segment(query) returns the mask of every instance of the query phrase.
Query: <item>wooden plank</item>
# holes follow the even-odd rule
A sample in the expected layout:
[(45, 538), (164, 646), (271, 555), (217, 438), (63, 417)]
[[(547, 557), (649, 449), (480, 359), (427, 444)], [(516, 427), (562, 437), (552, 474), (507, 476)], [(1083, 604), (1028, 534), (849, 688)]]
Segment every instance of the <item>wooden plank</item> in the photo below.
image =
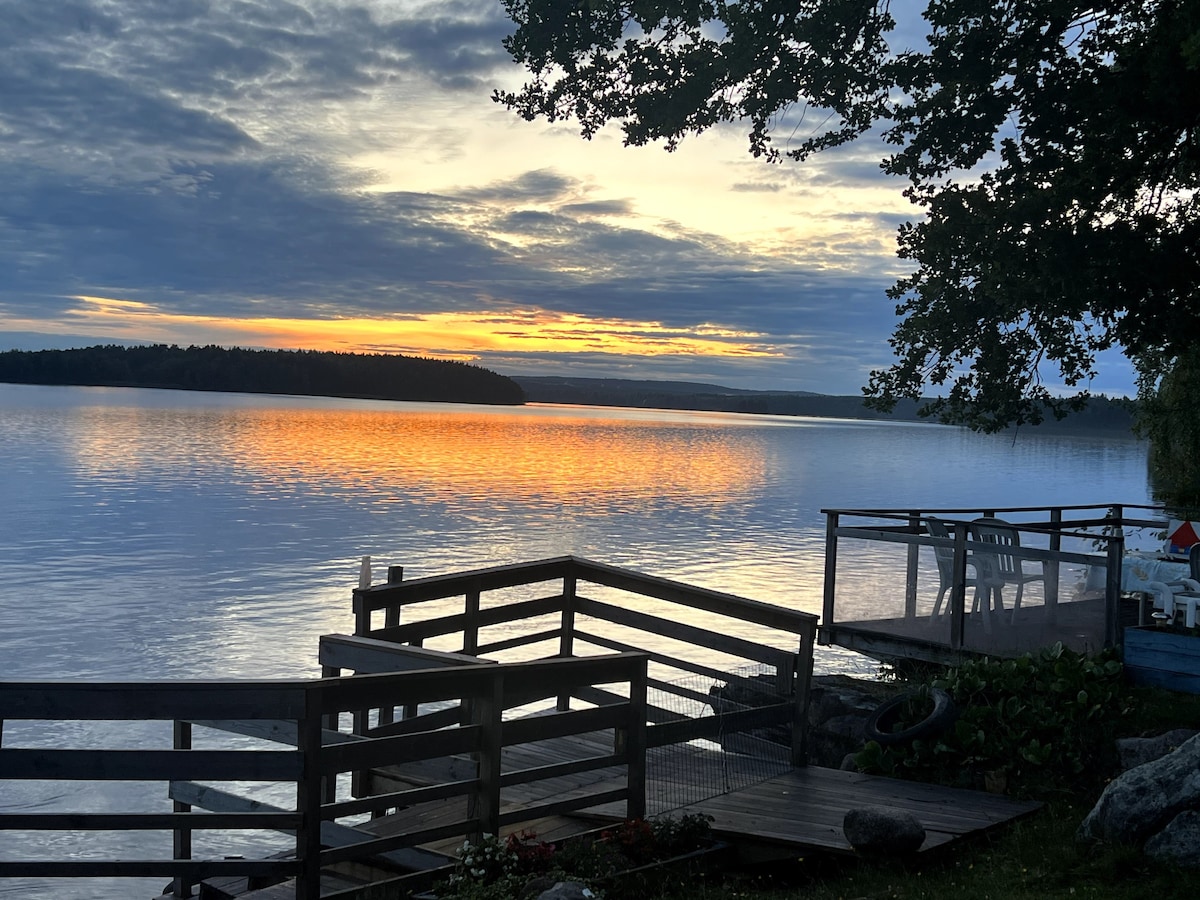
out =
[(479, 823), (474, 818), (468, 818), (432, 828), (375, 838), (360, 839), (357, 843), (322, 850), (320, 854), (320, 865), (326, 866), (348, 861), (375, 858), (388, 858), (390, 854), (405, 850), (416, 849), (414, 845), (436, 841), (442, 838), (469, 834), (477, 828)]
[(699, 587), (574, 557), (574, 573), (577, 578), (725, 616), (778, 630), (799, 633), (814, 628), (818, 617), (812, 614)]
[(555, 764), (504, 772), (499, 780), (503, 789), (536, 781), (549, 780), (608, 768), (625, 766), (628, 761), (628, 755), (624, 753), (599, 756), (592, 756)]
[(156, 877), (169, 878), (179, 876), (194, 882), (207, 877), (224, 875), (275, 876), (287, 877), (296, 873), (299, 865), (293, 860), (276, 859), (266, 860), (176, 860), (172, 859), (98, 860), (38, 860), (0, 861), (0, 878), (35, 877), (88, 878), (113, 877)]
[(560, 639), (562, 632), (561, 627), (548, 630), (487, 643), (478, 647), (477, 653), (494, 653), (553, 640)]
[(548, 715), (517, 719), (503, 723), (501, 729), (502, 741), (505, 746), (540, 741), (582, 733), (614, 728), (628, 723), (630, 715), (629, 705), (607, 706), (564, 712), (558, 712)]
[[(260, 801), (255, 801), (207, 786), (184, 782), (173, 782), (169, 787), (169, 795), (173, 799), (216, 812), (280, 812), (278, 808)], [(381, 859), (388, 863), (411, 869), (431, 868), (445, 864), (447, 860), (444, 855), (419, 848), (412, 848), (379, 855)], [(323, 846), (340, 846), (358, 843), (370, 836), (369, 832), (330, 821), (322, 821), (320, 827), (320, 841)]]
[(375, 738), (360, 742), (322, 748), (318, 764), (321, 774), (327, 777), (338, 773), (387, 765), (399, 765), (407, 762), (473, 752), (479, 748), (482, 730), (474, 724), (455, 728), (393, 737)]
[(280, 811), (274, 812), (198, 813), (194, 812), (159, 813), (0, 813), (0, 830), (21, 830), (44, 831), (61, 830), (84, 831), (125, 831), (189, 829), (264, 830), (288, 831), (297, 828), (299, 813)]
[(473, 614), (463, 613), (429, 619), (407, 624), (372, 630), (370, 637), (390, 642), (401, 643), (415, 642), (449, 634), (462, 633), (474, 627), (488, 627), (556, 613), (561, 609), (561, 596), (552, 596), (480, 610)]
[(711, 678), (718, 681), (726, 681), (731, 677), (727, 671), (719, 669), (649, 650), (644, 649), (591, 632), (581, 630), (577, 627), (575, 631), (576, 642), (582, 642), (618, 652), (627, 652), (642, 653), (651, 661), (677, 669)]
[(327, 819), (332, 819), (389, 809), (395, 809), (432, 801), (465, 795), (477, 787), (477, 779), (466, 779), (430, 786), (367, 796), (358, 799), (327, 803), (322, 806), (322, 815)]
[(711, 716), (681, 720), (654, 725), (648, 731), (647, 739), (651, 748), (676, 744), (698, 738), (714, 740), (723, 734), (733, 734), (750, 729), (791, 722), (792, 707), (790, 703), (781, 703)]
[(302, 756), (296, 751), (189, 750), (138, 750), (74, 749), (62, 750), (38, 748), (34, 749), (0, 749), (0, 769), (8, 779), (32, 779), (82, 781), (126, 780), (135, 781), (169, 780), (258, 781), (296, 781), (302, 774)]
[(412, 579), (395, 584), (376, 585), (366, 589), (354, 590), (355, 609), (361, 608), (370, 612), (392, 605), (404, 605), (464, 595), (471, 590), (489, 591), (559, 579), (568, 574), (573, 565), (573, 557), (563, 556), (542, 560), (470, 570), (451, 574)]
[(501, 814), (498, 819), (501, 826), (524, 822), (531, 818), (555, 815), (587, 808), (594, 805), (627, 800), (629, 793), (627, 787), (599, 792), (591, 792), (578, 796), (569, 796), (548, 803), (527, 805)]
[(361, 739), (404, 735), (418, 732), (431, 731), (462, 724), (465, 713), (462, 705), (456, 705), (451, 708), (433, 711), (413, 717), (367, 729)]
[(319, 661), (322, 665), (351, 670), (358, 674), (374, 674), (462, 665), (494, 665), (495, 661), (482, 659), (477, 656), (448, 652), (353, 635), (332, 634), (320, 636)]
[(163, 720), (186, 719), (299, 719), (305, 712), (305, 682), (251, 681), (216, 682), (103, 682), (22, 681), (18, 682), (0, 682), (0, 719), (93, 720)]
[[(293, 747), (297, 747), (297, 726), (295, 721), (277, 720), (191, 720), (189, 724), (284, 744)], [(342, 743), (363, 740), (362, 736), (345, 733), (330, 729), (322, 729), (322, 740), (324, 744)]]
[(786, 663), (789, 652), (739, 638), (721, 634), (694, 626), (631, 610), (577, 595), (576, 600), (577, 614), (591, 616), (602, 620), (629, 627), (660, 637), (664, 637), (740, 657), (776, 666)]

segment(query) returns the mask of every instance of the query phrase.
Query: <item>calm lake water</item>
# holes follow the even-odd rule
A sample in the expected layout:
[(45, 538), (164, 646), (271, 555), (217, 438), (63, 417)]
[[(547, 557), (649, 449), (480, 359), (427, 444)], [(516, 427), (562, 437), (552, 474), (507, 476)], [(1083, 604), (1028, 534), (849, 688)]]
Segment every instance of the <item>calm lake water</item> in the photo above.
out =
[[(511, 408), (123, 389), (0, 385), (0, 549), (0, 653), (7, 678), (197, 678), (314, 676), (318, 635), (353, 630), (349, 601), (361, 555), (371, 555), (377, 568), (401, 563), (408, 578), (569, 553), (813, 612), (821, 611), (825, 507), (971, 507), (1149, 501), (1144, 444), (1131, 439), (1049, 436), (991, 437), (939, 426), (709, 413), (550, 406)], [(134, 890), (60, 882), (44, 889), (32, 883), (0, 884), (0, 892), (19, 896), (141, 896)], [(845, 652), (819, 648), (817, 670), (874, 672), (874, 665)], [(62, 798), (32, 790), (0, 797), (0, 809), (47, 809)]]

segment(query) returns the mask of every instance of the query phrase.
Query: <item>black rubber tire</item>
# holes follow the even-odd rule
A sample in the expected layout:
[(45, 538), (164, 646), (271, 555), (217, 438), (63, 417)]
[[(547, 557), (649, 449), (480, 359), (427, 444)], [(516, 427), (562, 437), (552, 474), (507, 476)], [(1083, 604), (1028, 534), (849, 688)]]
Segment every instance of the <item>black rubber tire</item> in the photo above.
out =
[(901, 731), (891, 731), (892, 726), (896, 723), (903, 706), (910, 700), (920, 696), (920, 692), (912, 691), (897, 695), (879, 706), (866, 721), (865, 730), (867, 738), (885, 747), (906, 744), (918, 739), (927, 739), (939, 735), (952, 725), (957, 716), (957, 710), (950, 695), (944, 690), (931, 688), (929, 692), (934, 705), (932, 710), (926, 718)]

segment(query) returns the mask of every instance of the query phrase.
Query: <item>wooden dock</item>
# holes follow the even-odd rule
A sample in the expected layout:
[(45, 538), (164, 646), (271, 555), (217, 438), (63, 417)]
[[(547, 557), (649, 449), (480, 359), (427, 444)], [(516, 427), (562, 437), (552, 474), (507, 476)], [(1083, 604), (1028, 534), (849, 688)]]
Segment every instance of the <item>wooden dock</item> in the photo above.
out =
[[(790, 859), (815, 853), (854, 854), (842, 831), (843, 819), (849, 810), (864, 807), (884, 807), (912, 814), (927, 831), (920, 853), (943, 849), (956, 840), (978, 835), (1034, 813), (1042, 804), (1018, 801), (997, 795), (807, 765), (673, 810), (670, 815), (704, 814), (711, 817), (714, 836), (728, 843), (737, 857), (751, 863), (771, 859)], [(501, 835), (528, 830), (544, 841), (557, 842), (625, 819), (623, 804), (606, 804), (569, 814), (515, 821), (501, 828)], [(448, 866), (433, 870), (402, 875), (375, 870), (373, 883), (365, 881), (369, 870), (339, 876), (326, 874), (322, 896), (336, 900), (356, 900), (401, 887), (423, 889), (450, 872)], [(415, 828), (433, 829), (459, 818), (465, 809), (444, 803), (421, 805), (363, 825), (363, 831), (379, 837)], [(294, 885), (284, 884), (240, 894), (232, 889), (223, 896), (240, 900), (293, 900)], [(422, 849), (452, 858), (462, 839), (450, 839), (426, 844)], [(647, 785), (649, 794), (670, 794), (674, 786), (662, 784), (650, 773)], [(516, 794), (502, 808), (506, 811), (518, 809), (527, 799)], [(734, 755), (708, 750), (709, 765), (721, 765), (717, 757)], [(609, 785), (593, 782), (592, 787), (603, 790), (619, 783), (615, 777)], [(700, 757), (694, 752), (684, 751), (689, 766)]]
[[(0, 877), (172, 877), (172, 896), (187, 897), (202, 883), (209, 897), (286, 897), (290, 900), (370, 900), (443, 870), (465, 838), (530, 829), (555, 840), (612, 821), (670, 812), (711, 814), (718, 834), (753, 853), (849, 852), (840, 825), (848, 808), (886, 805), (910, 811), (927, 827), (926, 850), (1027, 814), (1035, 807), (985, 795), (807, 767), (807, 719), (816, 616), (568, 556), (408, 581), (389, 571), (389, 582), (354, 591), (355, 634), (323, 636), (319, 650), (321, 679), (276, 682), (100, 683), (0, 682), (0, 721), (171, 723), (172, 748), (12, 745), (12, 732), (0, 731), (0, 779), (127, 780), (162, 783), (169, 807), (117, 814), (77, 811), (0, 814), (0, 830), (168, 832), (174, 849), (166, 859), (0, 859)], [(289, 851), (261, 858), (193, 852), (193, 837), (235, 840), (240, 830), (292, 834)], [(278, 807), (218, 788), (245, 782), (271, 783), (292, 798)]]

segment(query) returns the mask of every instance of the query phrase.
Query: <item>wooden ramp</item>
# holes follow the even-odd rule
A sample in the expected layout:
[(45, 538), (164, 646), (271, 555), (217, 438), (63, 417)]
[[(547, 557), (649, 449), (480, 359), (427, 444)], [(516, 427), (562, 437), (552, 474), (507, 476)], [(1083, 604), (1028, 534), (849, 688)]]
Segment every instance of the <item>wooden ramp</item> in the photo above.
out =
[[(675, 809), (672, 816), (697, 813), (712, 816), (715, 835), (727, 842), (745, 859), (790, 858), (818, 852), (849, 854), (854, 852), (843, 835), (842, 824), (846, 812), (857, 807), (887, 807), (910, 813), (924, 826), (927, 836), (920, 853), (944, 847), (959, 839), (980, 834), (1038, 811), (1042, 804), (1018, 801), (992, 794), (810, 766)], [(503, 829), (505, 833), (529, 828), (542, 840), (556, 841), (594, 829), (599, 825), (623, 820), (623, 811), (616, 803), (575, 814), (515, 823)], [(455, 812), (432, 803), (424, 808), (404, 811), (362, 826), (366, 830), (383, 835), (412, 825), (404, 820), (415, 815), (428, 825), (442, 816), (452, 818)], [(282, 885), (241, 895), (240, 900), (291, 900), (291, 885)], [(348, 882), (328, 883), (330, 889), (345, 898), (375, 896), (367, 889), (356, 891)], [(449, 841), (424, 846), (434, 852), (453, 852), (461, 841)], [(375, 891), (388, 886), (376, 881)]]
[[(712, 816), (714, 832), (736, 847), (764, 849), (772, 846), (782, 855), (816, 852), (853, 853), (841, 830), (845, 812), (857, 807), (886, 807), (910, 813), (925, 827), (927, 838), (920, 851), (928, 851), (967, 836), (981, 833), (1035, 812), (1043, 804), (1015, 800), (994, 794), (812, 766), (795, 769), (671, 809), (667, 814), (678, 816), (696, 813)], [(503, 833), (529, 829), (544, 840), (556, 840), (625, 818), (623, 802), (597, 806), (570, 815), (512, 823)], [(462, 813), (444, 802), (405, 810), (363, 825), (362, 829), (384, 835), (412, 827), (413, 816), (426, 828)], [(651, 774), (647, 786), (648, 795), (670, 795), (678, 788)], [(425, 845), (426, 850), (452, 855), (462, 839)], [(516, 793), (504, 803), (504, 812), (519, 809), (524, 800)], [(681, 747), (691, 767), (703, 758), (692, 748)], [(713, 766), (715, 757), (736, 755), (710, 752), (704, 765)], [(679, 771), (675, 765), (666, 771)]]
[(883, 806), (911, 813), (926, 828), (927, 838), (920, 851), (926, 851), (972, 834), (980, 833), (1038, 810), (1040, 803), (1020, 802), (991, 794), (810, 766), (681, 808), (677, 813), (704, 813), (714, 817), (714, 831), (734, 844), (762, 842), (802, 854), (810, 851), (853, 852), (841, 831), (845, 812), (856, 807)]

